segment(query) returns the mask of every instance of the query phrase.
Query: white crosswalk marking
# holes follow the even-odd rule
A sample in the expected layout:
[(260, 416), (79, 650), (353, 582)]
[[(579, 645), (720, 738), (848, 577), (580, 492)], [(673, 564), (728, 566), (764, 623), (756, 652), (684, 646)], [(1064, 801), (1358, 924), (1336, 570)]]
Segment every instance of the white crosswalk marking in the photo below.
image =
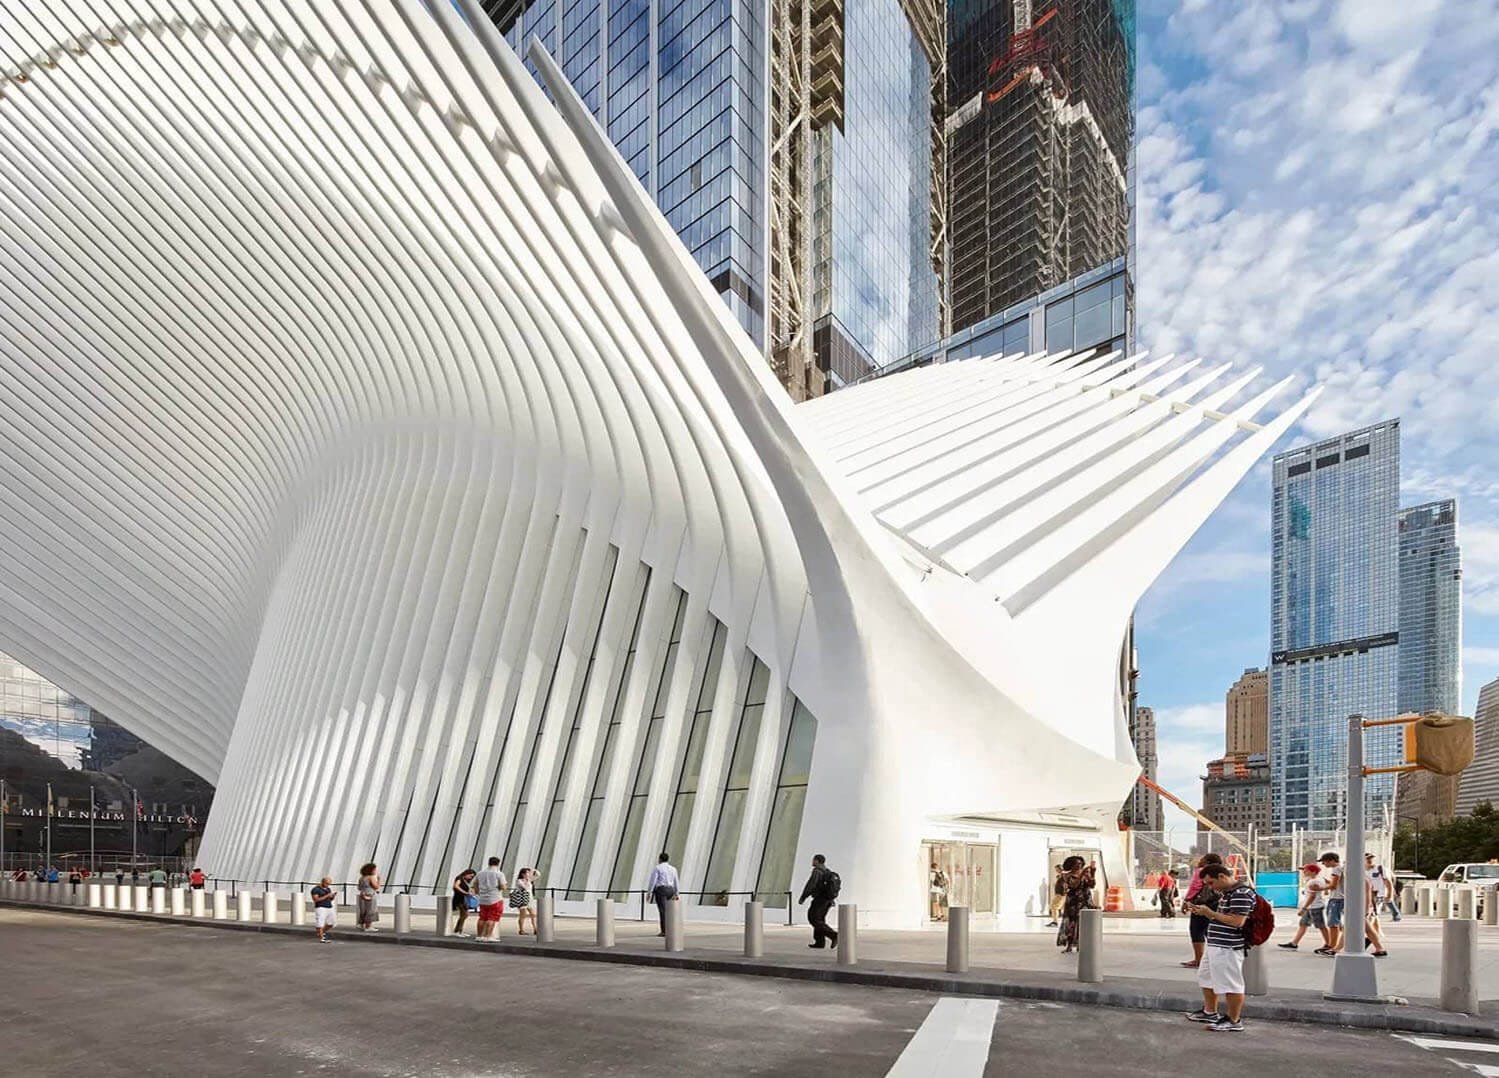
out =
[(1481, 1059), (1484, 1054), (1499, 1054), (1499, 1041), (1477, 1041), (1448, 1039), (1437, 1037), (1426, 1037), (1403, 1034), (1391, 1034), (1396, 1038), (1426, 1050), (1443, 1054), (1447, 1061), (1466, 1069), (1484, 1078), (1499, 1078), (1499, 1065), (1477, 1061), (1471, 1058), (1448, 1053), (1479, 1053)]
[(927, 1078), (932, 1075), (947, 1078), (965, 1078), (982, 1075), (986, 1065), (998, 1007), (997, 1001), (959, 998), (941, 998), (935, 1005), (888, 1073), (887, 1078)]

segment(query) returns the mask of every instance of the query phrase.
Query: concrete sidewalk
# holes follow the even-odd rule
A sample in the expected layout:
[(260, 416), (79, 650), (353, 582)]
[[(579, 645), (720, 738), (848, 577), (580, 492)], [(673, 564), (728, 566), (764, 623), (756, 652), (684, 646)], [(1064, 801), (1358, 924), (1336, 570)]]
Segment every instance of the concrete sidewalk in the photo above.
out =
[[(473, 952), (476, 957), (512, 953), (570, 959), (959, 994), (1153, 1010), (1192, 1010), (1201, 1003), (1191, 972), (1173, 964), (1186, 944), (1155, 927), (1132, 933), (1117, 927), (1106, 934), (1104, 984), (1077, 982), (1073, 962), (1060, 956), (1042, 933), (973, 933), (970, 972), (952, 975), (943, 969), (945, 946), (942, 932), (860, 932), (858, 965), (838, 966), (834, 951), (809, 951), (805, 929), (766, 925), (764, 958), (748, 960), (741, 955), (742, 926), (687, 925), (686, 951), (666, 953), (652, 923), (617, 921), (615, 948), (596, 947), (592, 919), (556, 918), (556, 942), (545, 945), (514, 934), (514, 920), (507, 915), (499, 944), (435, 935), (432, 910), (414, 912), (412, 933), (396, 935), (389, 910), (382, 910), (384, 932), (365, 934), (354, 928), (352, 910), (342, 909), (337, 937), (344, 942), (445, 948)], [(1250, 998), (1246, 1009), (1257, 1018), (1430, 1034), (1499, 1038), (1499, 1020), (1437, 1010), (1433, 999), (1412, 995), (1409, 1006), (1336, 1003), (1321, 998), (1325, 984), (1303, 988), (1280, 983), (1276, 976), (1315, 972), (1330, 982), (1331, 962), (1308, 953), (1277, 952), (1272, 958), (1270, 995)], [(56, 913), (271, 933), (312, 935), (312, 928), (262, 924), (258, 917), (247, 923), (7, 902)], [(1411, 943), (1438, 927), (1434, 922), (1412, 923)], [(1487, 1012), (1499, 1011), (1498, 1002), (1484, 1007)]]

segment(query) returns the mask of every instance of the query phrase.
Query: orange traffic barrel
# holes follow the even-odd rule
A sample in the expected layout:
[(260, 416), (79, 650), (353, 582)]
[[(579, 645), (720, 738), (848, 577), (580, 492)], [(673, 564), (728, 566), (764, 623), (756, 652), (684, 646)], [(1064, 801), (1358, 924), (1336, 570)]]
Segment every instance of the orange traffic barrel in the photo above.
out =
[(1123, 888), (1115, 885), (1107, 888), (1105, 900), (1105, 912), (1120, 912), (1123, 908)]

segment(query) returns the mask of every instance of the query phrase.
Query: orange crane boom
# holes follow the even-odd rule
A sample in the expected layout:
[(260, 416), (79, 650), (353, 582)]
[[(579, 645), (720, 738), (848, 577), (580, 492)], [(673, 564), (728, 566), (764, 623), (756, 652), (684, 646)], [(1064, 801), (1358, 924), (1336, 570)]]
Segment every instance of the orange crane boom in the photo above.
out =
[(1142, 785), (1171, 801), (1174, 805), (1194, 818), (1210, 830), (1223, 836), (1231, 843), (1237, 847), (1247, 856), (1253, 856), (1250, 848), (1230, 832), (1221, 828), (1208, 818), (1179, 798), (1142, 774), (1137, 781)]

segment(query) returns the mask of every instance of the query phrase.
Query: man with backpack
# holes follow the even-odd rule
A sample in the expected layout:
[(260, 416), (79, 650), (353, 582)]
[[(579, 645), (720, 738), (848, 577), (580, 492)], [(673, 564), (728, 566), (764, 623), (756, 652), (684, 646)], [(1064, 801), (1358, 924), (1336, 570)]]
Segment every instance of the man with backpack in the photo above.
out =
[(813, 942), (808, 946), (813, 949), (822, 949), (828, 944), (836, 946), (839, 934), (827, 925), (827, 915), (841, 891), (841, 880), (837, 873), (827, 868), (825, 856), (818, 854), (812, 858), (812, 871), (800, 897), (799, 904), (804, 903), (810, 898), (811, 904), (808, 910), (808, 921), (813, 930)]
[(1235, 880), (1233, 870), (1221, 863), (1202, 868), (1202, 880), (1217, 896), (1216, 909), (1202, 904), (1190, 904), (1188, 912), (1208, 919), (1204, 954), (1197, 972), (1204, 1002), (1202, 1009), (1186, 1016), (1191, 1021), (1208, 1024), (1210, 1030), (1217, 1032), (1243, 1032), (1242, 1013), (1245, 998), (1244, 961), (1248, 948), (1263, 943), (1273, 931), (1274, 921), (1269, 905), (1245, 882)]

